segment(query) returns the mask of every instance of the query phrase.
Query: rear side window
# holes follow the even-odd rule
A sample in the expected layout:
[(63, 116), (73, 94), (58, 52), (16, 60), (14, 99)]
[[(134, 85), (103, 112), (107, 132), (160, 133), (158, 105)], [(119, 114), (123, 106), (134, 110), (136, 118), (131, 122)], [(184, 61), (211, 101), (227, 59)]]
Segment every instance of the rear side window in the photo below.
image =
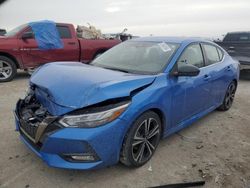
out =
[(70, 29), (68, 27), (64, 26), (57, 26), (58, 31), (61, 39), (62, 37), (63, 39), (66, 38), (72, 38), (71, 35)]
[(212, 45), (207, 44), (203, 44), (203, 46), (206, 56), (206, 65), (209, 65), (219, 62), (220, 60), (219, 54), (217, 50), (217, 47), (216, 47)]
[(223, 52), (220, 48), (217, 47), (217, 49), (219, 56), (219, 57), (220, 62), (223, 58), (224, 53)]
[(188, 46), (182, 54), (178, 61), (178, 66), (182, 64), (191, 64), (199, 68), (203, 67), (204, 65), (203, 57), (200, 45), (198, 44), (193, 44), (189, 46)]

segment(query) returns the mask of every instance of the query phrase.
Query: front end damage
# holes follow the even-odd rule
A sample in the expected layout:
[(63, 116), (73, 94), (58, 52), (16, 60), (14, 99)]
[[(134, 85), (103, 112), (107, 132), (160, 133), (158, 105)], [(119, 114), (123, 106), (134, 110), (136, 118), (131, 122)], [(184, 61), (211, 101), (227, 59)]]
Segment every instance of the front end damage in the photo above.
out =
[(21, 99), (17, 102), (16, 109), (14, 112), (17, 123), (17, 129), (23, 137), (38, 149), (41, 148), (43, 142), (46, 136), (61, 128), (60, 124), (56, 123), (56, 121), (57, 117), (55, 116), (50, 115), (48, 111), (43, 107), (35, 97), (34, 92), (32, 89), (29, 94), (26, 96), (24, 100), (21, 100)]
[[(14, 112), (16, 121), (16, 129), (19, 131), (21, 139), (28, 147), (50, 166), (54, 167), (74, 169), (90, 169), (102, 167), (114, 164), (119, 160), (119, 145), (121, 145), (121, 140), (124, 130), (126, 122), (120, 119), (117, 119), (112, 122), (97, 128), (68, 128), (59, 123), (62, 116), (53, 116), (48, 111), (37, 99), (35, 93), (35, 89), (31, 89), (29, 93), (25, 98), (18, 101)], [(120, 127), (116, 127), (118, 123)]]
[(34, 152), (49, 165), (55, 167), (73, 169), (94, 169), (116, 164), (119, 160), (123, 139), (130, 125), (133, 112), (135, 111), (132, 106), (132, 99), (140, 92), (151, 85), (155, 79), (155, 75), (134, 75), (76, 63), (68, 63), (62, 62), (58, 63), (47, 64), (35, 72), (32, 76), (30, 82), (30, 89), (25, 99), (19, 100), (15, 109), (16, 125), (17, 129), (20, 133), (21, 140)]

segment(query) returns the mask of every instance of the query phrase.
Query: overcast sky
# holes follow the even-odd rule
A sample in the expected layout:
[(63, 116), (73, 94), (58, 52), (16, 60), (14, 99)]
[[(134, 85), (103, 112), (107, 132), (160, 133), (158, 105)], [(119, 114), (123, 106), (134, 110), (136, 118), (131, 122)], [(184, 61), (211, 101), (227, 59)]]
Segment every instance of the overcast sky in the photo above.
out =
[(196, 36), (211, 37), (220, 36), (229, 31), (233, 31), (250, 30), (250, 0), (161, 0), (108, 0), (40, 0), (9, 0), (0, 7), (0, 27), (10, 29), (18, 25), (32, 21), (48, 19), (58, 22), (64, 22), (73, 23), (74, 25), (81, 24), (91, 23), (104, 32), (120, 32), (126, 27), (129, 33), (142, 36), (146, 36), (151, 34), (155, 35), (182, 36)]

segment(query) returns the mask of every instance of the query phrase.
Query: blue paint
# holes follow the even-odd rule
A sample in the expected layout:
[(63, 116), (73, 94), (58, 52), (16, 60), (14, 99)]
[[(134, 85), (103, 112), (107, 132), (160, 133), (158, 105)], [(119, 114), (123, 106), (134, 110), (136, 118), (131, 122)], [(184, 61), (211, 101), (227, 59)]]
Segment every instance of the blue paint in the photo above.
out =
[(44, 50), (58, 49), (62, 49), (63, 47), (63, 43), (60, 38), (58, 31), (56, 27), (56, 23), (52, 21), (44, 20), (45, 21), (31, 22), (29, 24), (35, 36), (35, 38), (38, 44), (39, 49)]
[[(90, 169), (99, 168), (116, 164), (119, 160), (120, 153), (124, 137), (131, 126), (133, 121), (142, 113), (151, 109), (157, 109), (163, 114), (164, 137), (168, 136), (188, 126), (221, 105), (227, 88), (231, 80), (239, 80), (239, 73), (238, 62), (236, 62), (224, 51), (225, 56), (221, 62), (205, 67), (201, 68), (199, 76), (193, 77), (175, 77), (170, 75), (170, 71), (185, 48), (191, 43), (203, 41), (199, 39), (167, 38), (150, 37), (150, 38), (135, 39), (139, 41), (168, 41), (181, 44), (179, 48), (164, 71), (156, 75), (138, 75), (109, 70), (79, 63), (66, 62), (62, 62), (47, 64), (34, 73), (30, 80), (30, 84), (36, 86), (36, 95), (38, 99), (49, 111), (52, 115), (61, 116), (75, 110), (110, 99), (129, 96), (136, 89), (146, 85), (148, 86), (131, 98), (131, 103), (124, 113), (117, 119), (107, 124), (94, 128), (64, 128), (57, 131), (47, 137), (40, 151), (35, 150), (28, 142), (24, 141), (33, 151), (49, 165), (55, 167), (75, 169)], [(71, 152), (69, 153), (85, 152), (84, 142), (88, 143), (100, 158), (100, 161), (91, 163), (73, 163), (66, 161), (60, 157), (60, 153)], [(211, 74), (211, 80), (205, 82), (203, 78), (205, 74)], [(231, 67), (231, 71), (224, 71), (227, 66)], [(203, 42), (211, 43), (208, 40)]]

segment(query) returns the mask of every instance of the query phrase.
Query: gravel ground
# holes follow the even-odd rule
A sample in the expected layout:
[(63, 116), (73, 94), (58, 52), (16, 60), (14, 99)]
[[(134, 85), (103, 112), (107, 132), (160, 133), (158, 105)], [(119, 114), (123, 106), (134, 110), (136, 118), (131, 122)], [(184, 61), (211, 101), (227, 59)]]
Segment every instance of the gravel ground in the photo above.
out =
[(154, 156), (149, 163), (142, 167), (137, 169), (130, 169), (120, 164), (104, 169), (92, 171), (83, 171), (56, 169), (49, 167), (44, 163), (34, 154), (19, 140), (18, 133), (14, 131), (14, 120), (12, 111), (18, 98), (25, 94), (29, 76), (21, 71), (13, 82), (6, 83), (0, 83), (0, 187), (26, 187), (116, 187), (145, 187), (161, 185), (173, 183), (205, 180), (207, 184), (203, 187), (213, 188), (220, 187), (234, 187), (232, 188), (250, 187), (250, 90), (250, 72), (246, 71), (242, 73), (233, 107), (228, 112), (221, 112), (215, 111), (193, 124), (193, 125), (166, 139), (162, 140)]

